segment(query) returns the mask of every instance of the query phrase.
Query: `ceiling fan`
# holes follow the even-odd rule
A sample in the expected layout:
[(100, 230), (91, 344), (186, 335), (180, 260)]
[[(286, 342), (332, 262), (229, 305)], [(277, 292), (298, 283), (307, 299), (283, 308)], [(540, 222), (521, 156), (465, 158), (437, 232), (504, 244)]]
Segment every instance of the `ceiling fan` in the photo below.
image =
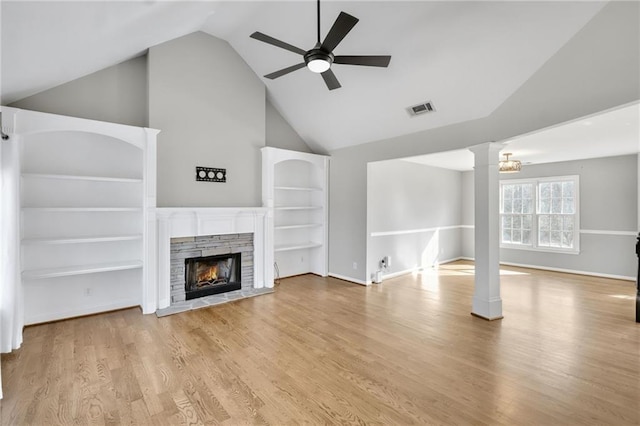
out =
[(315, 73), (320, 73), (330, 91), (342, 87), (331, 69), (331, 64), (338, 64), (383, 67), (387, 67), (392, 56), (376, 56), (372, 55), (360, 56), (353, 56), (334, 55), (333, 51), (359, 20), (345, 12), (341, 12), (323, 41), (320, 41), (320, 0), (317, 0), (317, 44), (311, 49), (307, 51), (259, 32), (254, 32), (250, 37), (255, 39), (298, 54), (303, 56), (304, 62), (299, 63), (263, 76), (271, 80), (305, 67)]

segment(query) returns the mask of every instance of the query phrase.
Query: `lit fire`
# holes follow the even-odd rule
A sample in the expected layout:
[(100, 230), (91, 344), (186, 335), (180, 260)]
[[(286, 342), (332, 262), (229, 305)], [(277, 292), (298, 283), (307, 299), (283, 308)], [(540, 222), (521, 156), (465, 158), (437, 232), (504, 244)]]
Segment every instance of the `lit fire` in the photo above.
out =
[(207, 267), (204, 271), (198, 271), (197, 280), (198, 283), (211, 283), (215, 282), (218, 278), (218, 264), (211, 266)]

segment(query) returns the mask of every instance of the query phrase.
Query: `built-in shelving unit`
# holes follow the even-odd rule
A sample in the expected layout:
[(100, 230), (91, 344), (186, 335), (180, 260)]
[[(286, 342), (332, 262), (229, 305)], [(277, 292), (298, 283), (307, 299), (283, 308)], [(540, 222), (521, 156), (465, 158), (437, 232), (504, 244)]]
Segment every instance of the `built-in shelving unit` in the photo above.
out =
[(154, 130), (21, 110), (15, 110), (19, 148), (20, 180), (21, 276), (24, 292), (25, 324), (48, 321), (142, 304), (144, 281), (146, 277), (146, 248), (149, 238), (148, 211), (155, 206), (155, 139), (158, 132)]
[(284, 277), (306, 273), (313, 273), (323, 276), (327, 275), (327, 245), (328, 163), (328, 157), (319, 155), (267, 147), (263, 150), (263, 205), (272, 208), (270, 230), (274, 247), (273, 256), (280, 277)]

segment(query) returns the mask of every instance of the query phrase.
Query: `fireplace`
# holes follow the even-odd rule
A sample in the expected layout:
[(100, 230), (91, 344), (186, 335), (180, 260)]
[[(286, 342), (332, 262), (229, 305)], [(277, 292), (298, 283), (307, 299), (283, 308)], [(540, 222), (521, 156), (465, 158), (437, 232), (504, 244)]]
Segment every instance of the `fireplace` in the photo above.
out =
[(241, 253), (228, 254), (199, 257), (194, 257), (185, 259), (185, 296), (186, 300), (237, 290), (241, 290)]

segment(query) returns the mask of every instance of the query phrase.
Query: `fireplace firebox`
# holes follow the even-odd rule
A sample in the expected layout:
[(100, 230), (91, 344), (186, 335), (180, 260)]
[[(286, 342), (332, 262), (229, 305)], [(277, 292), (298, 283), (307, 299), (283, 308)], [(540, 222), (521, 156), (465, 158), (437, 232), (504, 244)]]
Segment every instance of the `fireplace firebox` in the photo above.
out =
[(185, 259), (185, 296), (186, 300), (237, 290), (241, 289), (241, 253), (228, 254), (190, 258)]

